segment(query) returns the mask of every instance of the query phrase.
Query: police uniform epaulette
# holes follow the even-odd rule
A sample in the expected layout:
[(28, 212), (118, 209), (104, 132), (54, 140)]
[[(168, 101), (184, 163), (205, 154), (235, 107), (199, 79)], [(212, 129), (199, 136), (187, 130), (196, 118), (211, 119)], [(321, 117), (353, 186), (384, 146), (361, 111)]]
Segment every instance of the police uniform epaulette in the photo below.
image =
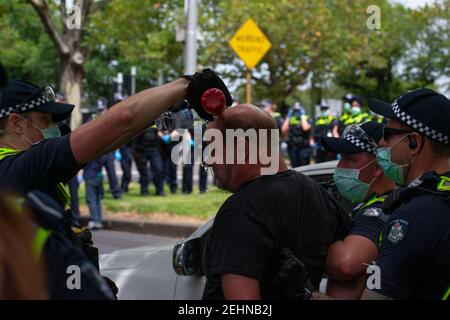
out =
[(449, 172), (443, 175), (439, 175), (434, 172), (427, 172), (422, 176), (411, 182), (409, 186), (396, 189), (389, 194), (383, 205), (383, 210), (385, 214), (389, 214), (399, 207), (405, 202), (419, 193), (432, 193), (441, 197), (448, 203), (450, 204), (450, 181)]

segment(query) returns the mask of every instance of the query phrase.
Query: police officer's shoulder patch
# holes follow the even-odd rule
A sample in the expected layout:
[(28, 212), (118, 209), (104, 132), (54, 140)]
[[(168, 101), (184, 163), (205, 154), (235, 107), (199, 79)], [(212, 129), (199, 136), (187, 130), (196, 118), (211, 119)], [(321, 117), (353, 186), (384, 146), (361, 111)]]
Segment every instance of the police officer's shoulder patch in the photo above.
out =
[(410, 222), (403, 219), (395, 219), (389, 223), (383, 236), (381, 247), (386, 247), (395, 246), (401, 243), (407, 235), (409, 227)]
[(362, 215), (366, 217), (380, 217), (383, 213), (381, 208), (371, 207), (369, 207), (361, 212)]

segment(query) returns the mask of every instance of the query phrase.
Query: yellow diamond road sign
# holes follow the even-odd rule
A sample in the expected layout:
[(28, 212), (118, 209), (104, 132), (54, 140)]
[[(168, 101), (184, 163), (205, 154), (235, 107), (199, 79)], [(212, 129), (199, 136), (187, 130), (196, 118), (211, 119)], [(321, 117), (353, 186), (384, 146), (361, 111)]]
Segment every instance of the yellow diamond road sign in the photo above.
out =
[(236, 33), (229, 42), (230, 46), (231, 46), (238, 56), (246, 65), (250, 69), (254, 68), (264, 56), (270, 48), (271, 44), (270, 42), (252, 19), (248, 19)]

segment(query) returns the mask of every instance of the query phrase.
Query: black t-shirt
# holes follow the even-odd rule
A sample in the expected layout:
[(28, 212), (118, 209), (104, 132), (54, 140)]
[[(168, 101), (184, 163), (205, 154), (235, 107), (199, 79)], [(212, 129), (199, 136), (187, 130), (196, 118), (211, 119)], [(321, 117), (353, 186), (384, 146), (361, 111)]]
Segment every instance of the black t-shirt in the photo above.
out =
[(441, 299), (450, 292), (450, 200), (445, 201), (442, 197), (430, 192), (423, 191), (392, 212), (382, 234), (378, 258), (376, 262), (380, 269), (381, 282), (379, 289), (373, 289), (377, 292), (395, 299)]
[(60, 183), (65, 183), (77, 173), (83, 167), (78, 165), (73, 155), (70, 144), (70, 134), (63, 137), (43, 140), (29, 149), (21, 152), (16, 155), (7, 156), (0, 161), (0, 187), (16, 191), (25, 194), (33, 190), (40, 190), (50, 195), (60, 202), (59, 193), (56, 186)]
[(350, 224), (350, 218), (335, 199), (313, 180), (297, 172), (291, 170), (272, 176), (263, 176), (247, 184), (238, 192), (227, 199), (218, 212), (206, 243), (204, 255), (204, 266), (207, 282), (203, 297), (205, 299), (224, 299), (220, 274), (237, 274), (255, 279), (260, 282), (261, 297), (269, 300), (283, 297), (271, 287), (271, 280), (273, 275), (271, 268), (276, 262), (282, 248), (289, 247), (300, 260), (304, 262), (310, 272), (313, 283), (318, 286), (322, 276), (328, 248), (333, 241), (344, 238), (348, 232)]

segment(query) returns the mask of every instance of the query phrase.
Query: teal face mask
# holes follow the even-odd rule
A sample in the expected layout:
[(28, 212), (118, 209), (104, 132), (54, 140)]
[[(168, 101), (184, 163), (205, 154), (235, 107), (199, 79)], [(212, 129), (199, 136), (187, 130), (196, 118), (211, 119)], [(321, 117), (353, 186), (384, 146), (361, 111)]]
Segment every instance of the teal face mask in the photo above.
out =
[(376, 177), (369, 183), (364, 183), (358, 178), (361, 171), (365, 168), (377, 160), (373, 160), (362, 167), (358, 169), (342, 168), (337, 167), (333, 176), (335, 182), (339, 193), (344, 197), (349, 200), (353, 203), (357, 203), (362, 202), (366, 198), (371, 184), (375, 181)]
[(321, 114), (322, 117), (327, 117), (329, 113), (328, 111), (322, 111)]
[[(40, 131), (44, 138), (45, 139), (56, 138), (61, 137), (61, 133), (59, 127), (55, 124), (47, 128), (43, 129), (40, 128), (36, 126), (26, 119), (22, 117), (20, 117), (28, 123), (35, 128)], [(24, 136), (23, 136), (29, 143), (33, 145), (37, 143), (32, 143), (29, 139)]]
[(403, 165), (399, 165), (391, 161), (391, 157), (392, 155), (391, 151), (398, 143), (404, 139), (408, 135), (405, 135), (395, 143), (392, 147), (388, 148), (379, 148), (377, 151), (376, 158), (378, 163), (382, 169), (384, 173), (384, 175), (394, 182), (399, 185), (403, 185), (405, 179), (404, 175), (403, 168), (410, 165), (414, 159), (407, 164)]
[(356, 115), (355, 116), (360, 114), (361, 112), (361, 108), (359, 107), (352, 107), (351, 110), (352, 115)]
[(345, 113), (346, 113), (350, 112), (351, 108), (351, 104), (347, 102), (343, 104), (343, 109)]
[(59, 127), (55, 124), (45, 129), (40, 129), (40, 130), (43, 135), (45, 139), (56, 138), (61, 137), (61, 133)]

